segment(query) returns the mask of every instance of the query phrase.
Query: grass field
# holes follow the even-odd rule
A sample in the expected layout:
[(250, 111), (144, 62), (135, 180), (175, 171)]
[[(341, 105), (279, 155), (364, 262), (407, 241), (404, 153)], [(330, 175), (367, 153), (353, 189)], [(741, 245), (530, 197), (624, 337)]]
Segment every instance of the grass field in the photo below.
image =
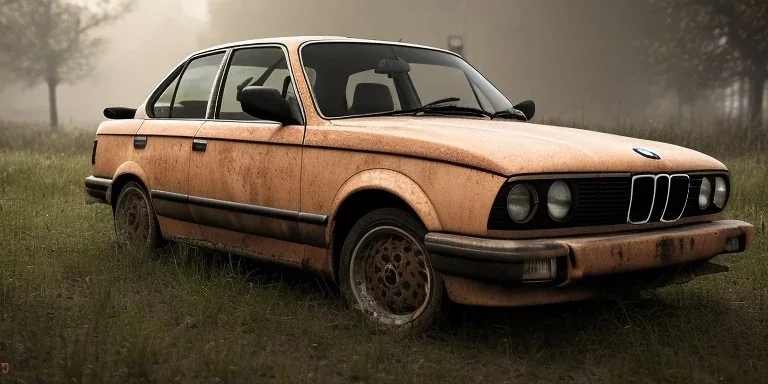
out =
[[(666, 288), (629, 302), (603, 300), (523, 309), (489, 309), (453, 306), (444, 324), (423, 336), (397, 339), (369, 332), (356, 317), (342, 307), (337, 291), (315, 276), (222, 254), (214, 254), (180, 246), (156, 255), (135, 255), (116, 249), (109, 207), (83, 205), (82, 179), (90, 173), (91, 132), (64, 132), (53, 136), (39, 130), (11, 125), (0, 129), (0, 360), (10, 364), (9, 374), (0, 374), (0, 382), (16, 383), (53, 382), (487, 382), (637, 382), (701, 383), (768, 382), (768, 243), (762, 238), (768, 213), (768, 158), (759, 139), (747, 144), (705, 141), (731, 169), (734, 193), (726, 215), (751, 222), (758, 228), (758, 239), (752, 251), (719, 259), (732, 267), (731, 273), (705, 277), (685, 285)], [(680, 134), (665, 138), (685, 145), (690, 135)]]

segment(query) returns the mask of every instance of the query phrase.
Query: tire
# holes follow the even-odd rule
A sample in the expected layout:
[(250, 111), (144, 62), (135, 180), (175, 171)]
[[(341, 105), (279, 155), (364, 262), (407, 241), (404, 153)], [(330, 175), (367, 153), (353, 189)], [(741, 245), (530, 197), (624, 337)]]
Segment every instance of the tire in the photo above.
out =
[(444, 300), (444, 288), (442, 276), (432, 269), (423, 241), (427, 231), (422, 224), (410, 214), (400, 209), (392, 208), (383, 208), (371, 212), (362, 217), (351, 229), (344, 242), (341, 254), (339, 275), (343, 294), (349, 306), (361, 312), (369, 324), (379, 330), (412, 333), (419, 333), (435, 323), (441, 312)]
[(151, 201), (145, 189), (139, 184), (135, 182), (128, 182), (121, 191), (114, 209), (114, 223), (117, 242), (121, 245), (138, 250), (152, 251), (160, 247), (162, 240), (160, 233), (158, 221)]

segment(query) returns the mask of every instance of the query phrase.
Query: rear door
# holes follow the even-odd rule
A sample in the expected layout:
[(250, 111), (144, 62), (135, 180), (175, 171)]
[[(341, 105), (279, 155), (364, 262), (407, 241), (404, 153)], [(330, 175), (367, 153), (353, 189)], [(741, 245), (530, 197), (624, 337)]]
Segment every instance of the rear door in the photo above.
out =
[(304, 125), (284, 126), (278, 122), (259, 120), (243, 112), (238, 101), (238, 90), (249, 85), (259, 85), (278, 89), (289, 103), (299, 122), (304, 120), (296, 97), (285, 49), (280, 45), (240, 47), (231, 52), (216, 102), (215, 119), (204, 123), (195, 136), (196, 149), (191, 158), (190, 175), (189, 206), (194, 219), (200, 224), (207, 241), (229, 248), (244, 249), (249, 252), (290, 264), (300, 264), (303, 253), (299, 224), (301, 159)]
[(214, 52), (192, 58), (165, 81), (156, 94), (156, 98), (149, 103), (148, 113), (149, 117), (142, 125), (134, 139), (134, 146), (136, 150), (136, 160), (147, 175), (150, 192), (163, 235), (169, 237), (202, 240), (202, 235), (198, 226), (191, 217), (186, 200), (189, 192), (189, 162), (193, 147), (194, 136), (206, 119), (213, 86), (220, 70), (225, 52)]

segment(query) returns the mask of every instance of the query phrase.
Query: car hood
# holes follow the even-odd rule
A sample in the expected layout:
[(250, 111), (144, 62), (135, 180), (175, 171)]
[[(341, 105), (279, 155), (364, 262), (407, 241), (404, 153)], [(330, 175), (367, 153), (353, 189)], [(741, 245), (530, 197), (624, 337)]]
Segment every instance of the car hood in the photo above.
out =
[[(481, 169), (507, 176), (522, 174), (572, 172), (664, 172), (710, 170), (726, 170), (725, 166), (714, 158), (680, 146), (585, 130), (512, 121), (443, 117), (369, 117), (332, 120), (332, 128), (321, 130), (308, 130), (305, 144), (310, 145), (399, 154), (443, 161)], [(659, 160), (646, 158), (635, 152), (632, 148), (647, 148), (660, 156)]]

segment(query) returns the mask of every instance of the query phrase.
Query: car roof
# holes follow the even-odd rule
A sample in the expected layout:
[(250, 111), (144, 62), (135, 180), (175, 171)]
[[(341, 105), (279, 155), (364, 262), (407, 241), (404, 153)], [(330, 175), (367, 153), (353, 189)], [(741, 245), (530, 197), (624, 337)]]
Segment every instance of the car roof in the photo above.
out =
[(191, 55), (194, 56), (203, 53), (235, 47), (248, 45), (263, 44), (277, 44), (284, 45), (290, 48), (296, 48), (305, 43), (310, 42), (321, 42), (325, 41), (330, 42), (343, 42), (364, 43), (389, 44), (443, 51), (449, 53), (450, 51), (429, 46), (400, 42), (396, 42), (383, 40), (363, 39), (338, 36), (289, 36), (287, 37), (281, 37), (265, 38), (233, 42), (215, 46), (201, 50)]

